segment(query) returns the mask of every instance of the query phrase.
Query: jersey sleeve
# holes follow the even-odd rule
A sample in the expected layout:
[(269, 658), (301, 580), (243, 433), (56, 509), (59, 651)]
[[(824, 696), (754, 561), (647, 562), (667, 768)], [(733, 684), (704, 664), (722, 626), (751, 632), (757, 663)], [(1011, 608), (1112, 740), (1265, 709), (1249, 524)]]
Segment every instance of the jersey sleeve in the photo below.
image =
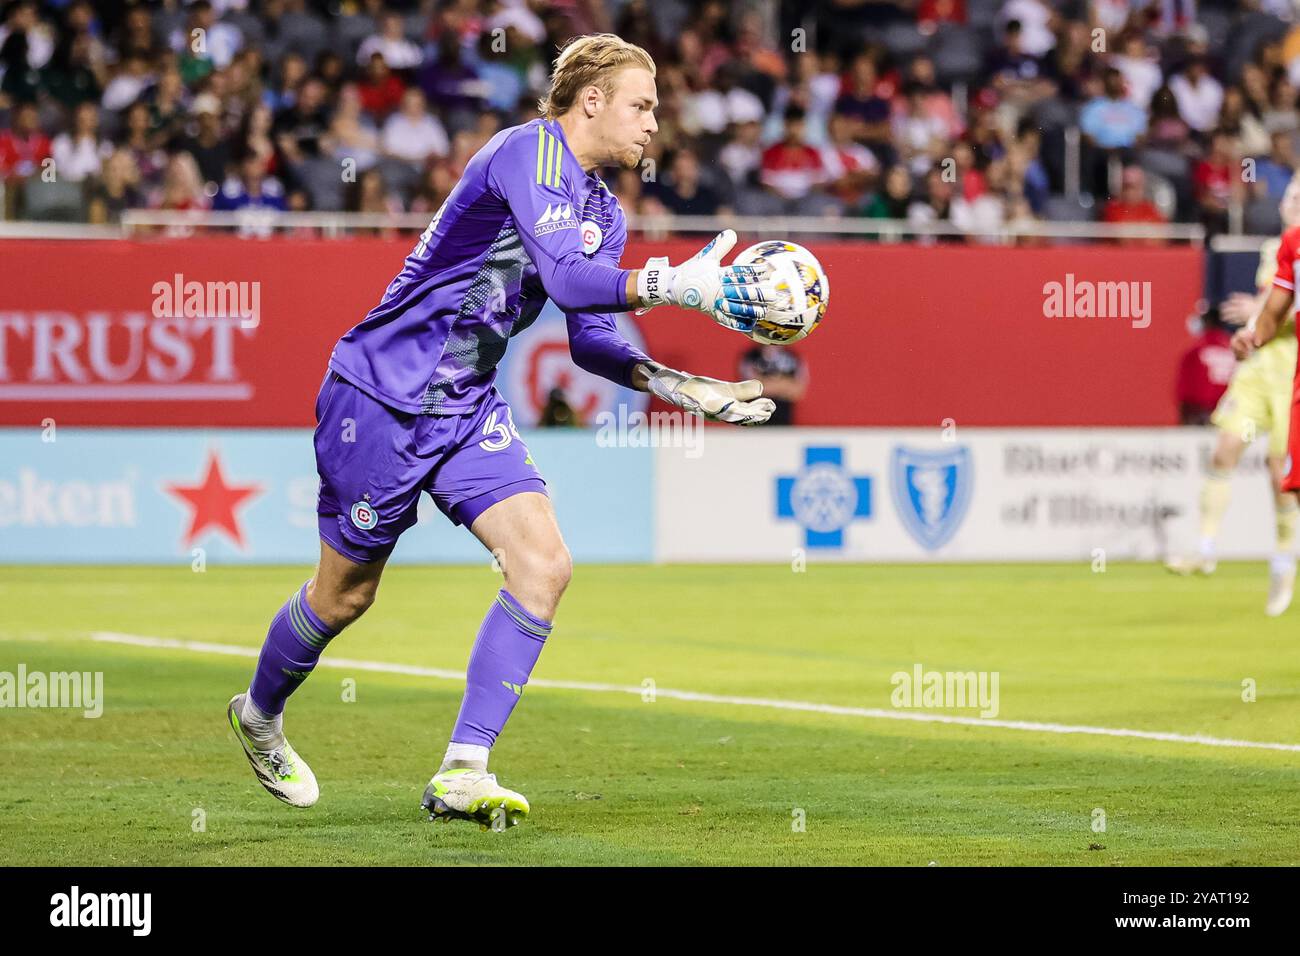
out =
[(627, 307), (626, 284), (629, 271), (588, 259), (583, 253), (573, 191), (562, 168), (563, 145), (539, 123), (534, 134), (528, 127), (508, 137), (491, 159), (487, 176), (489, 185), (505, 203), (525, 249), (536, 268), (549, 298), (563, 310), (621, 311)]
[(1300, 237), (1300, 227), (1293, 227), (1284, 233), (1277, 253), (1276, 270), (1272, 285), (1293, 293), (1295, 289), (1295, 279), (1293, 271), (1298, 245), (1297, 241)]
[[(578, 367), (626, 387), (631, 387), (631, 371), (638, 362), (650, 362), (649, 357), (629, 342), (619, 333), (615, 316), (604, 312), (592, 310), (566, 310), (567, 325), (571, 356)], [(619, 209), (611, 232), (592, 260), (617, 267), (626, 243), (626, 220)]]

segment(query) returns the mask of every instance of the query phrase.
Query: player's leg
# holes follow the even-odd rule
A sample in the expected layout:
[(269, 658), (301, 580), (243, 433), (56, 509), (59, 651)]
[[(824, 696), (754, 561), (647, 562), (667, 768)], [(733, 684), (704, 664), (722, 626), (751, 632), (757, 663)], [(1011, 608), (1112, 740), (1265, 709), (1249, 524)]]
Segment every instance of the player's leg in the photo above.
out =
[(483, 621), (469, 658), (466, 690), (444, 767), (475, 766), (485, 769), (489, 752), (512, 712), (551, 631), (556, 609), (571, 576), (571, 561), (548, 496), (537, 492), (524, 492), (494, 504), (474, 521), (470, 529), (497, 559), (504, 574), (504, 586), (498, 592)]
[(530, 810), (524, 796), (498, 785), (493, 774), (486, 773), (489, 754), (519, 700), (551, 630), (554, 613), (571, 575), (571, 562), (547, 495), (531, 491), (515, 494), (492, 505), (472, 523), (471, 530), (498, 559), (506, 579), (483, 620), (469, 657), (465, 692), (444, 760), (425, 792), (424, 805), (433, 818), (461, 817), (502, 827), (517, 824)]
[(1247, 443), (1242, 434), (1235, 429), (1219, 426), (1218, 437), (1211, 461), (1209, 473), (1204, 480), (1199, 498), (1199, 513), (1200, 517), (1198, 549), (1196, 555), (1171, 558), (1165, 565), (1169, 570), (1179, 574), (1212, 573), (1216, 566), (1216, 539), (1230, 499), (1232, 474), (1240, 460)]
[(303, 808), (314, 804), (320, 792), (312, 770), (283, 735), (283, 711), (288, 698), (314, 670), (327, 644), (344, 628), (355, 620), (372, 604), (386, 556), (362, 565), (340, 555), (328, 542), (321, 540), (321, 558), (314, 576), (290, 597), (271, 622), (248, 690), (235, 696), (228, 704), (227, 717), (260, 783), (277, 798)]
[(477, 413), (461, 424), (462, 438), (436, 471), (428, 489), (441, 509), (456, 523), (466, 525), (499, 561), (506, 580), (486, 612), (468, 659), (466, 690), (442, 765), (426, 789), (424, 805), (434, 819), (459, 816), (485, 824), (499, 818), (503, 824), (516, 824), (529, 810), (525, 798), (498, 785), (487, 769), (489, 754), (518, 701), (551, 630), (551, 621), (570, 576), (571, 564), (542, 479), (512, 423), (508, 406), (493, 390)]
[(1268, 462), (1271, 483), (1275, 499), (1276, 549), (1270, 561), (1270, 583), (1265, 612), (1270, 616), (1279, 616), (1288, 609), (1292, 601), (1296, 576), (1296, 541), (1297, 523), (1300, 519), (1300, 504), (1295, 493), (1284, 489), (1287, 467), (1286, 455), (1269, 455)]
[(312, 806), (320, 793), (311, 770), (285, 739), (282, 722), (286, 701), (310, 675), (330, 641), (365, 612), (374, 599), (387, 557), (400, 534), (414, 523), (418, 496), (429, 466), (426, 459), (404, 456), (405, 449), (419, 449), (422, 423), (378, 403), (335, 375), (327, 375), (317, 402), (316, 456), (321, 482), (317, 508), (321, 550), (315, 575), (290, 596), (272, 619), (248, 691), (235, 696), (228, 705), (227, 717), (259, 782), (276, 797), (295, 806)]

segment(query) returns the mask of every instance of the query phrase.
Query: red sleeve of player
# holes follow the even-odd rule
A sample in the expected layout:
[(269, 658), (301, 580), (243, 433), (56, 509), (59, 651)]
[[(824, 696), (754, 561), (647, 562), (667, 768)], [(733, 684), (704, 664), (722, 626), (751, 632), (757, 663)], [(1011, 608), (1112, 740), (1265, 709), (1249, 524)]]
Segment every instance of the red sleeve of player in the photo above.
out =
[(1273, 284), (1287, 291), (1294, 292), (1295, 286), (1294, 272), (1293, 268), (1297, 253), (1297, 241), (1300, 237), (1300, 227), (1292, 227), (1284, 232), (1277, 256), (1277, 267)]

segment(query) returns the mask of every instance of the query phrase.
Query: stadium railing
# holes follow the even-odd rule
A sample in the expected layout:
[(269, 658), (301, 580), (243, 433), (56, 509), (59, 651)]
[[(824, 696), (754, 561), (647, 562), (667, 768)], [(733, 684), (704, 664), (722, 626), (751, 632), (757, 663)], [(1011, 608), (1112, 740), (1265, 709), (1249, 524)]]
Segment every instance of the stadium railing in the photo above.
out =
[[(648, 239), (662, 239), (671, 235), (712, 234), (729, 227), (746, 236), (812, 236), (828, 239), (857, 239), (888, 243), (919, 240), (960, 239), (991, 244), (1013, 244), (1027, 240), (1069, 242), (1160, 241), (1204, 246), (1207, 237), (1204, 228), (1195, 224), (1118, 224), (1087, 222), (1017, 222), (965, 231), (949, 222), (917, 223), (906, 220), (799, 216), (629, 216), (629, 232)], [(361, 233), (420, 233), (430, 224), (428, 213), (370, 213), (242, 211), (216, 212), (130, 210), (123, 213), (119, 224), (107, 226), (29, 222), (0, 222), (0, 238), (128, 238), (145, 234), (184, 237), (200, 231), (228, 231), (254, 237), (284, 234), (326, 238), (341, 238)], [(1245, 242), (1251, 237), (1237, 236), (1232, 239)]]

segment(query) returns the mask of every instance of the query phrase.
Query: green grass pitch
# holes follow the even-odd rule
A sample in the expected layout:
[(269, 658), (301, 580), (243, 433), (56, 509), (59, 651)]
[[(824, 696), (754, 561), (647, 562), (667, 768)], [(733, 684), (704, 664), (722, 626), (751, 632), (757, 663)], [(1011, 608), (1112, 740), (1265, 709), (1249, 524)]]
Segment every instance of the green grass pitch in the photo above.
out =
[[(108, 631), (257, 648), (270, 616), (310, 571), (303, 568), (218, 568), (198, 574), (183, 568), (0, 568), (0, 671), (103, 671), (105, 710), (98, 720), (55, 709), (0, 709), (0, 864), (487, 864), (1274, 865), (1300, 862), (1300, 752), (887, 719), (540, 686), (528, 689), (493, 754), (492, 770), (533, 802), (527, 823), (502, 834), (462, 824), (431, 827), (417, 805), (454, 720), (462, 688), (456, 681), (359, 669), (320, 668), (290, 702), (285, 729), (321, 780), (321, 802), (306, 812), (281, 805), (257, 786), (224, 719), (225, 703), (250, 679), (252, 658), (92, 641), (91, 633)], [(1274, 621), (1262, 614), (1267, 571), (1260, 564), (1226, 564), (1210, 579), (1175, 579), (1154, 566), (1113, 564), (1102, 574), (1077, 564), (783, 567), (579, 566), (534, 678), (601, 683), (891, 710), (891, 675), (900, 670), (995, 671), (1000, 675), (999, 719), (1169, 732), (1239, 740), (1300, 744), (1300, 609)], [(331, 645), (328, 656), (462, 671), (479, 621), (501, 579), (489, 567), (391, 567), (370, 613)], [(1242, 701), (1245, 680), (1254, 681), (1257, 700)]]

